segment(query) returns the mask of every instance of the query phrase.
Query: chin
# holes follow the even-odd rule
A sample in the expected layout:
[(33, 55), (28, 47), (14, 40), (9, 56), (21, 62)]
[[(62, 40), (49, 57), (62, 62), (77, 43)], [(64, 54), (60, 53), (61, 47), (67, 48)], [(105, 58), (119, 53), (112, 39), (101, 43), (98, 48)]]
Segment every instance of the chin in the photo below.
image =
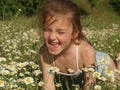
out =
[(53, 51), (49, 50), (49, 53), (53, 55), (57, 55), (60, 54), (60, 51)]

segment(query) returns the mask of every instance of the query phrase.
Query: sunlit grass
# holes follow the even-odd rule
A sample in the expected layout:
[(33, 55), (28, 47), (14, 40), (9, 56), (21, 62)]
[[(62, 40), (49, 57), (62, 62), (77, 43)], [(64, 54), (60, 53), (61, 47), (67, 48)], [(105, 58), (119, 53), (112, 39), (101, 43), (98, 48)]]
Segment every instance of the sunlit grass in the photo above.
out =
[[(38, 57), (39, 48), (41, 44), (41, 38), (38, 36), (40, 35), (38, 32), (39, 30), (36, 23), (34, 18), (31, 20), (23, 18), (22, 17), (20, 21), (19, 17), (18, 19), (14, 18), (16, 19), (9, 21), (0, 21), (0, 90), (37, 90), (42, 87), (44, 85), (44, 81), (42, 79), (42, 71), (39, 70), (39, 55)], [(111, 24), (111, 27), (98, 28), (91, 25), (90, 27), (83, 27), (83, 31), (92, 44), (95, 48), (97, 50), (106, 52), (111, 55), (112, 58), (114, 58), (115, 54), (118, 52), (120, 52), (120, 25), (118, 24), (113, 24), (115, 23)], [(116, 90), (112, 87), (113, 83), (113, 82), (106, 81), (106, 79), (105, 77), (101, 77), (96, 86), (95, 85), (96, 90), (99, 90), (101, 87), (101, 85), (106, 85), (110, 86), (111, 85), (108, 90)], [(62, 83), (56, 83), (56, 86), (57, 88), (62, 87), (61, 84)], [(56, 68), (54, 68), (52, 72), (60, 71), (58, 70), (56, 66)], [(77, 85), (73, 85), (74, 89), (75, 88), (79, 87)], [(69, 69), (69, 72), (73, 72), (74, 70)], [(117, 80), (118, 86), (120, 82), (118, 81)], [(104, 90), (105, 90), (105, 88), (101, 89)], [(93, 71), (94, 70), (90, 69), (88, 70), (92, 70)]]
[(109, 27), (101, 29), (93, 27), (91, 28), (92, 27), (88, 28), (85, 28), (84, 32), (87, 37), (92, 44), (95, 48), (97, 50), (106, 52), (111, 55), (112, 58), (114, 58), (115, 54), (118, 52), (120, 52), (120, 25), (114, 24), (111, 25), (114, 27), (107, 28)]

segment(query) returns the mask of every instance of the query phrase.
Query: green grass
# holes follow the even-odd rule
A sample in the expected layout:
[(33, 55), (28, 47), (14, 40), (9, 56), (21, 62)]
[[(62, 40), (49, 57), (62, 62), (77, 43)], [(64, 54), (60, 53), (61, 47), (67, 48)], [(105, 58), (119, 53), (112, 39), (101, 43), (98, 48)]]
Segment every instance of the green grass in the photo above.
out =
[[(35, 72), (37, 70), (39, 70), (39, 61), (38, 54), (40, 45), (42, 44), (41, 41), (39, 30), (36, 17), (29, 18), (21, 17), (16, 17), (18, 18), (14, 18), (8, 21), (0, 21), (0, 60), (1, 64), (0, 65), (2, 68), (0, 68), (0, 71), (7, 70), (10, 72), (4, 76), (5, 73), (0, 73), (0, 78), (1, 82), (4, 82), (4, 86), (0, 86), (0, 90), (7, 89), (11, 90), (16, 89), (22, 88), (22, 90), (38, 90), (38, 87), (41, 88), (42, 84), (40, 84), (41, 83), (43, 83), (41, 73), (39, 73), (36, 77)], [(94, 26), (95, 20), (93, 23), (92, 20), (93, 17), (84, 17), (81, 19), (86, 18), (90, 19), (89, 20), (88, 22), (83, 22), (82, 20), (83, 27), (83, 31), (95, 48), (97, 50), (106, 52), (111, 55), (112, 58), (114, 58), (115, 54), (120, 51), (120, 26), (119, 24), (109, 23), (109, 25), (107, 25), (103, 26), (98, 24), (102, 22), (97, 23)], [(103, 89), (101, 90), (107, 90), (105, 89), (108, 88), (103, 85), (111, 85), (112, 83), (104, 82), (104, 83), (100, 81), (98, 84), (103, 86), (104, 86)], [(31, 78), (35, 81), (33, 83), (32, 81), (28, 84), (26, 84), (25, 79), (29, 77)], [(112, 88), (108, 90), (114, 90), (113, 87), (108, 87), (110, 88)], [(59, 89), (60, 84), (61, 83), (57, 83)], [(87, 25), (89, 21), (90, 23), (91, 21), (90, 25)], [(13, 69), (16, 68), (14, 73), (12, 70), (15, 70)], [(74, 88), (78, 87), (75, 85), (74, 85), (75, 86)], [(39, 87), (38, 83), (41, 85)], [(119, 85), (117, 90), (119, 90)], [(20, 83), (19, 80), (22, 80)], [(116, 82), (119, 83), (119, 82), (120, 81)], [(115, 81), (114, 85), (116, 83)], [(6, 61), (3, 60), (5, 59)], [(8, 67), (9, 65), (9, 69)], [(10, 67), (11, 65), (11, 69)], [(16, 86), (17, 84), (17, 88)]]
[(81, 21), (83, 27), (83, 31), (87, 34), (86, 35), (92, 44), (95, 45), (96, 50), (98, 50), (106, 52), (110, 54), (113, 59), (115, 55), (118, 52), (120, 52), (120, 47), (119, 49), (120, 43), (120, 38), (119, 40), (120, 36), (120, 16), (118, 16), (114, 13), (112, 11), (108, 13), (107, 12), (105, 13), (99, 14), (98, 16), (94, 15), (93, 14), (86, 17), (87, 16), (82, 16)]
[[(39, 68), (39, 48), (42, 43), (42, 39), (40, 36), (40, 32), (37, 16), (30, 17), (26, 17), (17, 15), (8, 20), (0, 21), (0, 72), (0, 90), (14, 90), (12, 89), (19, 90), (38, 90), (39, 87), (42, 90), (43, 81), (42, 80), (42, 71), (38, 72)], [(83, 27), (83, 31), (88, 39), (92, 44), (96, 50), (105, 52), (108, 53), (114, 60), (116, 52), (120, 52), (120, 16), (119, 16), (113, 11), (112, 7), (108, 4), (108, 0), (98, 0), (98, 3), (97, 3), (95, 8), (92, 8), (89, 4), (87, 0), (82, 1), (78, 0), (74, 0), (81, 3), (76, 3), (82, 6), (89, 14), (88, 16), (82, 16), (81, 19), (81, 23)], [(97, 84), (101, 86), (102, 86), (102, 90), (116, 90), (120, 90), (120, 84), (119, 86), (120, 81), (112, 82), (108, 81), (104, 82), (105, 81), (98, 80)], [(28, 85), (25, 80), (25, 79), (30, 77), (35, 82), (30, 81)], [(57, 87), (57, 88), (61, 88), (61, 83), (56, 83)], [(73, 85), (74, 90), (76, 90), (78, 86), (77, 85)], [(115, 89), (115, 85), (117, 85), (117, 88)]]
[(114, 11), (113, 7), (109, 4), (109, 0), (97, 0), (96, 6), (95, 7), (91, 7), (91, 6), (88, 0), (83, 0), (85, 1), (79, 0), (75, 0), (76, 3), (84, 10), (88, 13), (87, 18), (86, 16), (82, 16), (82, 17), (81, 21), (83, 26), (85, 27), (87, 26), (92, 27), (94, 26), (98, 28), (106, 28), (106, 26), (111, 27), (112, 23), (117, 24), (119, 24), (120, 26), (120, 17), (117, 13), (117, 12)]

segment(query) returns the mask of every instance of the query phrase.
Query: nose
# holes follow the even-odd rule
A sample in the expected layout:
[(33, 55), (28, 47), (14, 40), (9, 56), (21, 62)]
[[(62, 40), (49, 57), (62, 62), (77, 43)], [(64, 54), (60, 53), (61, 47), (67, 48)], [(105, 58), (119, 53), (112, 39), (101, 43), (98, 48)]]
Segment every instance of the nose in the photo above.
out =
[(56, 34), (53, 32), (51, 32), (49, 36), (50, 41), (51, 40), (55, 40), (56, 38)]

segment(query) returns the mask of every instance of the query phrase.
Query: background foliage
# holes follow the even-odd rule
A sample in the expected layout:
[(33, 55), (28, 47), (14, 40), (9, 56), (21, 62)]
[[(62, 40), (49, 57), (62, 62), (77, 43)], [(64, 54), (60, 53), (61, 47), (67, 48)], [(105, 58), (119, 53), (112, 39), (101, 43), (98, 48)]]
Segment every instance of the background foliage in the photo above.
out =
[(11, 17), (16, 14), (20, 13), (24, 15), (29, 15), (36, 14), (38, 11), (40, 6), (43, 1), (44, 0), (0, 0), (0, 18), (3, 19), (10, 17)]
[(110, 0), (110, 3), (113, 7), (116, 12), (120, 15), (120, 0)]
[[(29, 16), (37, 14), (40, 7), (43, 1), (46, 1), (44, 0), (0, 0), (0, 19), (4, 19), (12, 17), (14, 15), (16, 15), (21, 14), (27, 16), (25, 15)], [(101, 7), (100, 3), (104, 3), (106, 4), (106, 6), (110, 5), (114, 11), (115, 12), (117, 12), (120, 16), (120, 0), (105, 0), (105, 1), (103, 0), (72, 0), (74, 1), (81, 7), (84, 12), (85, 15), (86, 13), (86, 12), (90, 14), (94, 13), (96, 11), (92, 10), (92, 8), (96, 8), (97, 7), (98, 9), (98, 5), (101, 9)], [(108, 2), (106, 3), (104, 2)], [(93, 11), (90, 11), (91, 10)]]
[[(43, 87), (44, 83), (42, 79), (42, 71), (39, 71), (39, 48), (43, 41), (39, 32), (40, 29), (37, 22), (38, 18), (36, 15), (38, 11), (40, 6), (44, 0), (0, 0), (0, 90), (42, 90), (42, 85)], [(117, 52), (120, 52), (120, 4), (120, 0), (72, 0), (77, 3), (82, 10), (81, 23), (83, 27), (83, 31), (86, 36), (90, 42), (91, 42), (95, 49), (95, 50), (102, 51), (107, 53), (114, 59)], [(113, 83), (106, 81), (101, 81), (97, 83), (103, 88), (100, 90), (120, 90), (120, 81), (112, 82)], [(61, 83), (56, 83), (56, 86), (61, 87)], [(118, 87), (116, 88), (111, 88), (111, 86), (115, 86), (114, 85)], [(78, 90), (74, 84), (75, 88), (75, 89), (72, 90)], [(30, 80), (26, 80), (26, 78), (28, 79)], [(120, 76), (120, 71), (119, 74)]]

